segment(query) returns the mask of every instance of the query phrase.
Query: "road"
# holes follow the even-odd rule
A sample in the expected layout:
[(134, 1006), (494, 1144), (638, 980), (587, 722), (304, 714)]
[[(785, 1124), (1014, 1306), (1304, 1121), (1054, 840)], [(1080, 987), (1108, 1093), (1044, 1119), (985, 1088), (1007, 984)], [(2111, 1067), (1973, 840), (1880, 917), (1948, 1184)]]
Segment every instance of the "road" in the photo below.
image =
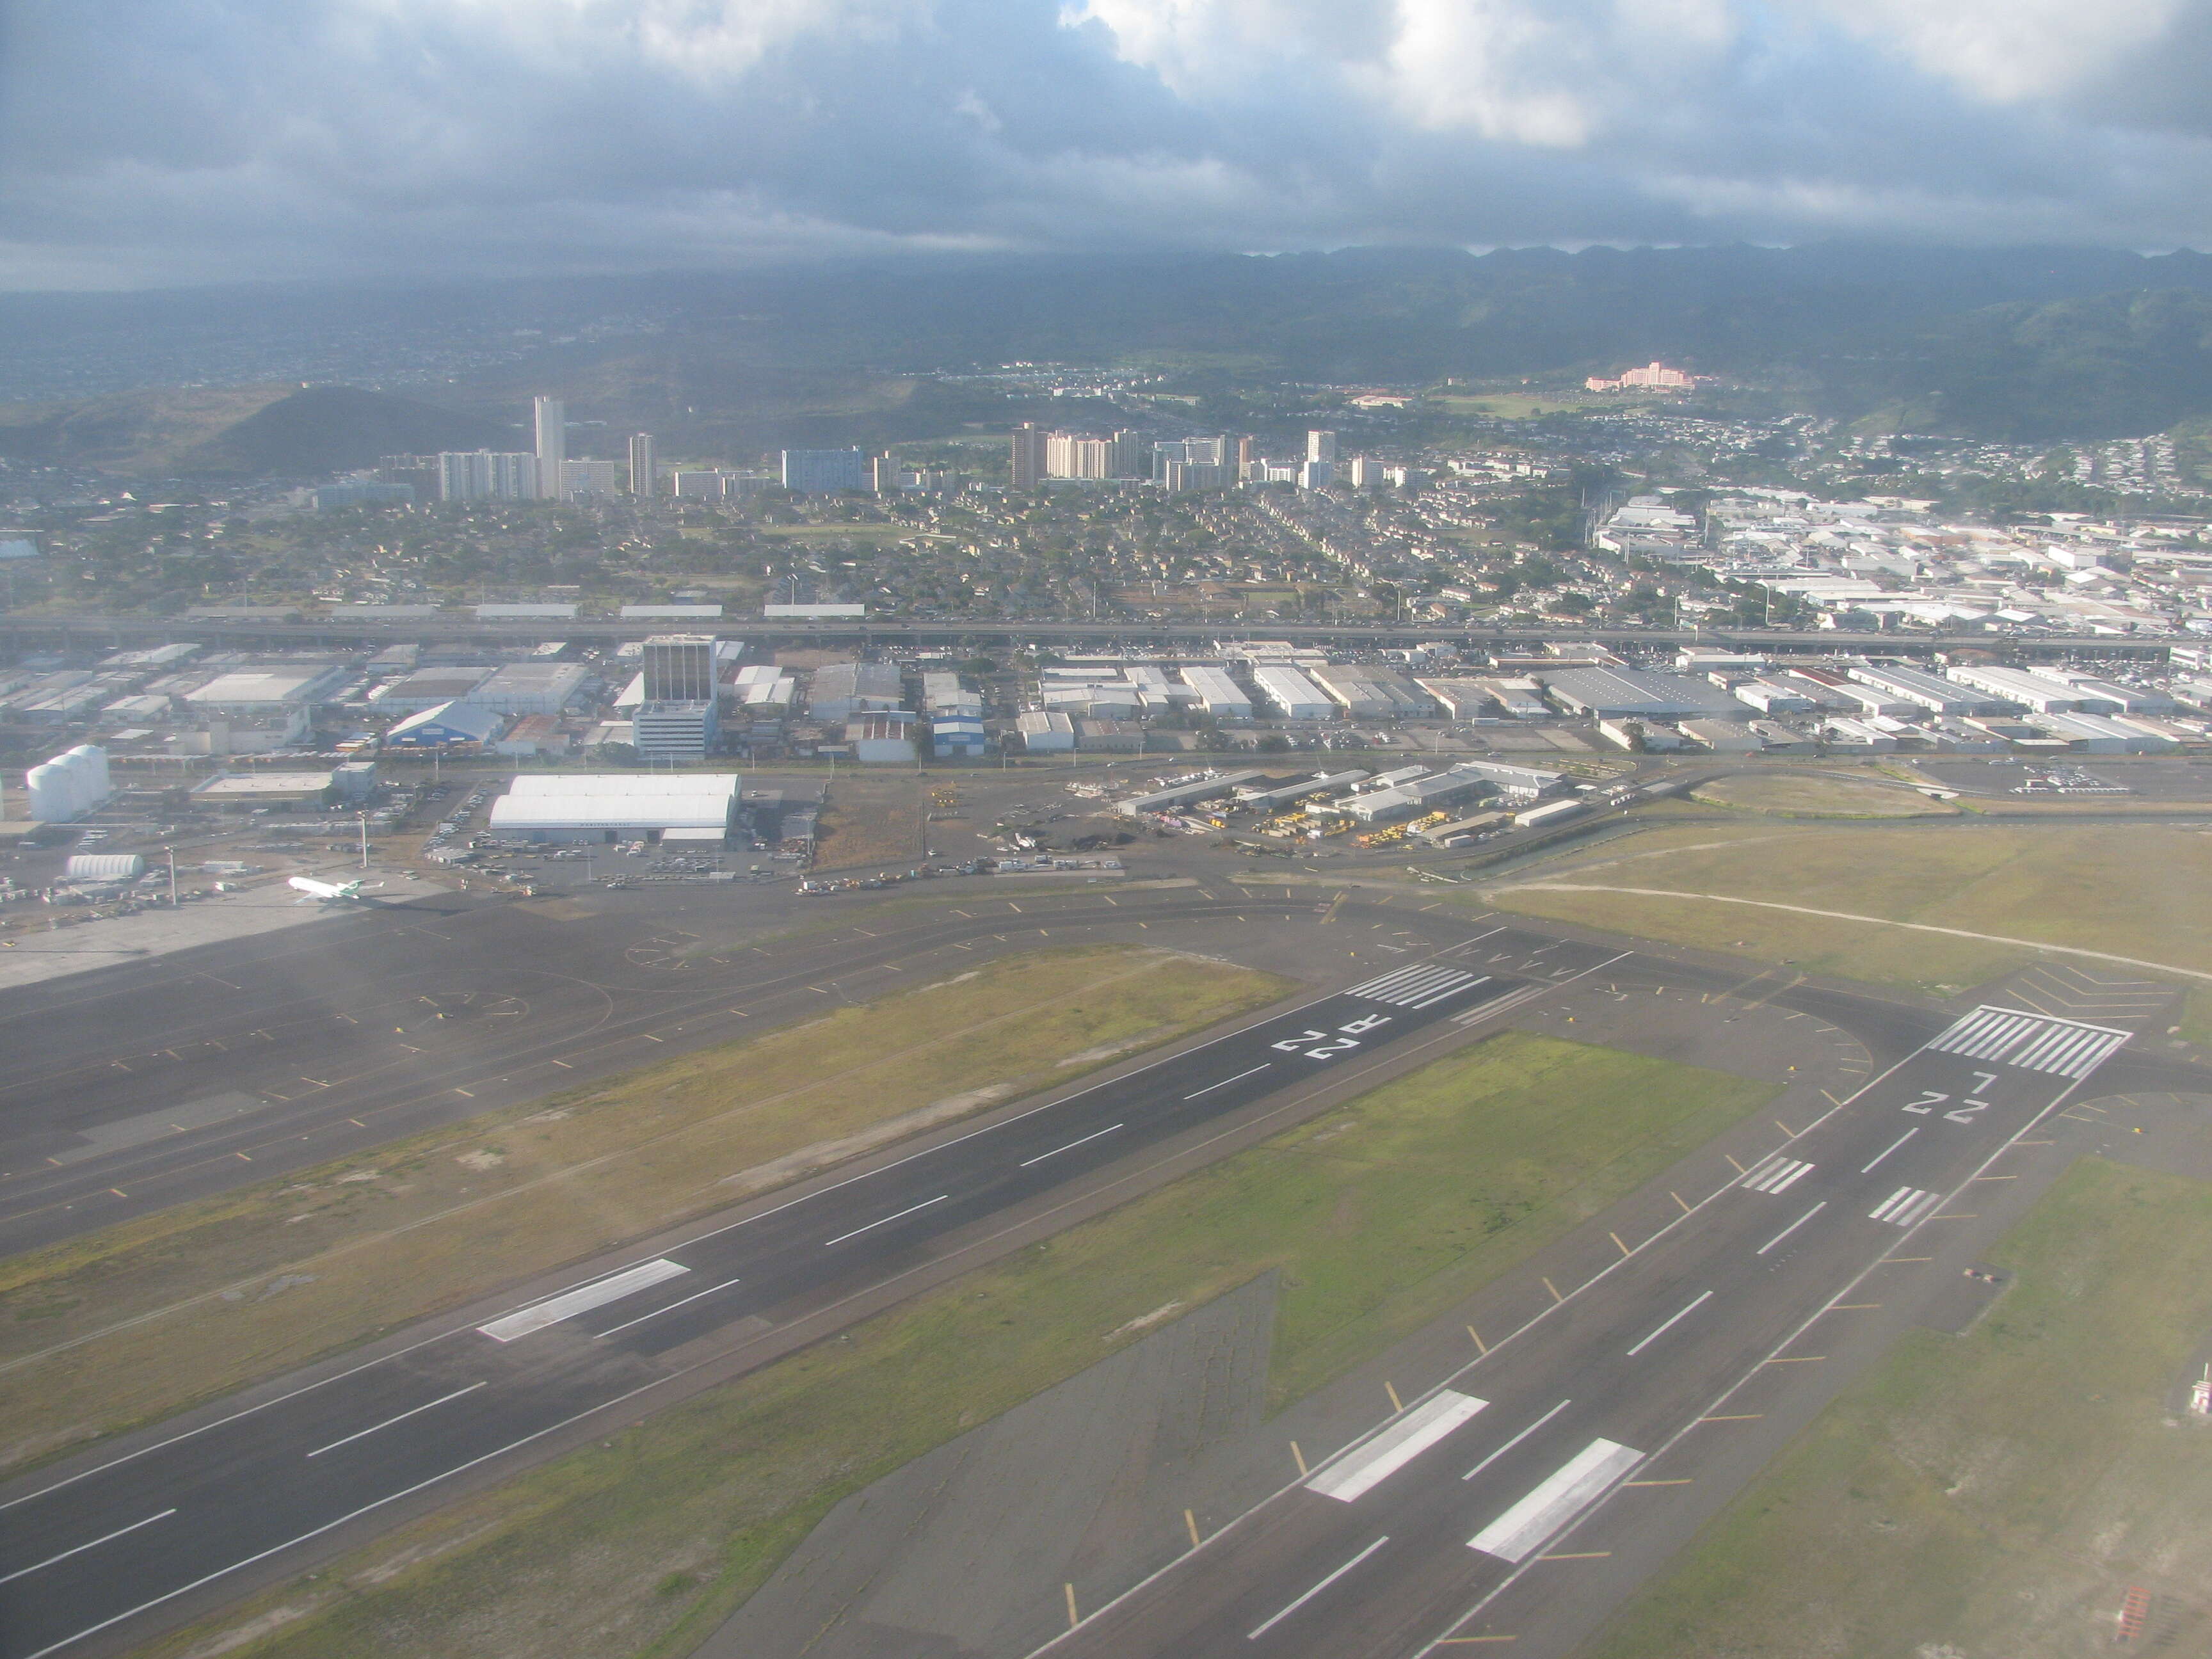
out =
[[(1505, 629), (1466, 625), (1306, 623), (1271, 620), (1253, 625), (1226, 618), (1186, 622), (1052, 620), (872, 620), (811, 623), (747, 618), (741, 623), (748, 638), (782, 645), (859, 641), (884, 647), (969, 641), (1184, 642), (1209, 651), (1218, 640), (1251, 636), (1353, 647), (1401, 646), (1429, 640), (1529, 647), (1559, 637), (1559, 629)], [(472, 640), (537, 643), (553, 639), (600, 643), (641, 637), (652, 625), (608, 618), (556, 618), (537, 621), (405, 618), (389, 621), (337, 618), (281, 620), (198, 617), (189, 620), (130, 614), (0, 614), (0, 635), (13, 642), (28, 639), (170, 640), (183, 628), (208, 642)], [(1856, 638), (1831, 632), (1755, 629), (1685, 629), (1583, 628), (1573, 637), (1612, 645), (1650, 647), (1693, 646), (1756, 651), (1795, 650), (1831, 654)], [(2029, 656), (2165, 657), (2166, 640), (2053, 635), (2002, 641)], [(1932, 633), (1879, 636), (1885, 653), (1922, 656), (1966, 646), (1987, 648), (1990, 635)]]
[(1944, 1228), (1972, 1217), (1977, 1184), (2014, 1179), (2007, 1164), (2130, 1037), (2127, 1028), (1989, 1007), (1966, 1014), (1814, 1122), (1778, 1127), (1771, 1153), (1708, 1191), (1674, 1195), (1678, 1212), (1623, 1246), (1620, 1257), (1419, 1398), (1382, 1426), (1044, 1650), (1053, 1656), (1423, 1656), (1476, 1644), (1513, 1642), (1516, 1653), (1564, 1651), (1553, 1627), (1587, 1623), (1577, 1607), (1632, 1540), (1657, 1533), (1668, 1548), (1688, 1535), (1680, 1502), (1765, 1408), (1769, 1378), (1825, 1362), (1843, 1327), (1880, 1309), (1898, 1274), (1926, 1260)]
[[(0, 1505), (3, 1659), (36, 1659), (123, 1626), (242, 1568), (260, 1563), (681, 1376), (680, 1350), (749, 1322), (774, 1322), (900, 1273), (951, 1238), (1194, 1128), (1449, 1021), (1510, 1007), (1617, 961), (1621, 954), (1492, 926), (1466, 940), (1158, 1062), (692, 1237), (679, 1248), (618, 1261), (554, 1293), (473, 1325), (437, 1332), (394, 1354), (10, 1493)], [(1487, 961), (1510, 955), (1518, 972)]]

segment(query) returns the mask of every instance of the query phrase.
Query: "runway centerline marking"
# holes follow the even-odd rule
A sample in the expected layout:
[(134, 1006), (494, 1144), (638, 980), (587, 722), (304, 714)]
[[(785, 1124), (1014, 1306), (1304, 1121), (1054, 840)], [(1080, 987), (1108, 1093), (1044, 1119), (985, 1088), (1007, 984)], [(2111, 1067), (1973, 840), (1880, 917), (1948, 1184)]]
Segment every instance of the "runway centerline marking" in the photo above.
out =
[(941, 1194), (932, 1199), (824, 1242), (823, 1247), (827, 1248), (923, 1210), (946, 1200), (950, 1194)]
[(1914, 1126), (1907, 1130), (1862, 1169), (1861, 1174), (1869, 1173), (1894, 1152), (1919, 1132), (1919, 1126)]
[(1186, 1103), (1200, 1097), (1205, 1094), (1269, 1068), (1273, 1062), (1263, 1062), (1258, 1066), (1229, 1078), (1218, 1081), (1183, 1097)]
[(1709, 1288), (1650, 1333), (1637, 1344), (1626, 1351), (1627, 1357), (1636, 1357), (1672, 1328), (1713, 1297), (1714, 1293)]
[(594, 1340), (603, 1340), (741, 1282), (739, 1277), (733, 1277), (606, 1330), (594, 1334)]
[(307, 1457), (313, 1458), (366, 1437), (434, 1407), (488, 1386), (487, 1381), (481, 1380), (472, 1383), (305, 1454)]
[(57, 1554), (44, 1560), (0, 1576), (0, 1585), (25, 1577), (179, 1513), (175, 1508), (171, 1508)]
[(1274, 1614), (1248, 1633), (1248, 1640), (1257, 1640), (1282, 1620), (1291, 1615), (1370, 1557), (1389, 1541), (1389, 1535), (1376, 1540), (1356, 1555), (1334, 1570)]
[(1826, 1200), (1817, 1203), (1759, 1249), (1754, 1254), (1763, 1255), (1780, 1243), (1826, 1207)]
[(1463, 1481), (1472, 1480), (1500, 1457), (1510, 1451), (1542, 1427), (1571, 1404), (1571, 1400), (1562, 1400), (1542, 1416), (1496, 1449), (1461, 1477)]
[(1106, 1128), (1097, 1131), (1018, 1164), (1017, 1168), (1028, 1168), (1125, 1127), (1124, 1123), (1117, 1123)]

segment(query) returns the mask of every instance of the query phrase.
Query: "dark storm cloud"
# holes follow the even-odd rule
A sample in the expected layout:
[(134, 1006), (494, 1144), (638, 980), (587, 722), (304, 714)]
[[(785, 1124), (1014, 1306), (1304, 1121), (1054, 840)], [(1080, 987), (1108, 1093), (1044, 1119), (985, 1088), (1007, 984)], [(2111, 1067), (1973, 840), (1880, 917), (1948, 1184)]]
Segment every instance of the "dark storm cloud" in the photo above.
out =
[(142, 284), (270, 276), (526, 272), (651, 268), (907, 247), (1301, 246), (1368, 240), (1495, 243), (1799, 239), (1835, 234), (2168, 246), (2212, 240), (2212, 146), (2205, 137), (2206, 0), (0, 0), (0, 254), (10, 287)]

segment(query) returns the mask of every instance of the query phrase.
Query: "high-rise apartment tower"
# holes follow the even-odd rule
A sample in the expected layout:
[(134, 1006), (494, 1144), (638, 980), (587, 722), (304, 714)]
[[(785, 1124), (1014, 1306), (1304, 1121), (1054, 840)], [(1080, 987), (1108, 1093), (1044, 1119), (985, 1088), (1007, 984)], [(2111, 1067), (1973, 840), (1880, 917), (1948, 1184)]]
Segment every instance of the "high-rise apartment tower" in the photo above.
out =
[(657, 463), (655, 441), (652, 433), (638, 433), (629, 440), (629, 487), (634, 495), (650, 496), (657, 494)]
[(565, 404), (561, 398), (541, 395), (534, 399), (535, 453), (538, 464), (539, 496), (556, 500), (562, 495), (562, 465), (566, 459), (565, 434)]

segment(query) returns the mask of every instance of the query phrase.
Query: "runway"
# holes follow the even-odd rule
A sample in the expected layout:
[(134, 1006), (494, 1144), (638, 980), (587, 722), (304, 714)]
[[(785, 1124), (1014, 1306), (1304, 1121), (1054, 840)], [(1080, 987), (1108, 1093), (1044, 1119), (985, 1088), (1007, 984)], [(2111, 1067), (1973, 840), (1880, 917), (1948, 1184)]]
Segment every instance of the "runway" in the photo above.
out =
[[(63, 1103), (96, 1148), (1, 1188), (0, 1227), (60, 1237), (86, 1224), (65, 1194), (139, 1158), (145, 1182), (208, 1191), (497, 1103), (428, 1091), (503, 1078), (515, 1099), (678, 1049), (631, 1047), (649, 1030), (703, 1045), (745, 1029), (739, 1008), (771, 1019), (819, 1005), (826, 977), (862, 996), (896, 986), (895, 963), (974, 960), (986, 951), (1118, 938), (1185, 944), (1235, 923), (1310, 961), (1316, 925), (1370, 945), (1352, 982), (1259, 1023), (714, 1221), (450, 1327), (427, 1328), (366, 1364), (319, 1368), (0, 1489), (0, 1659), (112, 1652), (459, 1489), (561, 1449), (604, 1417), (673, 1401), (732, 1346), (907, 1281), (925, 1266), (1264, 1103), (1545, 1004), (1560, 988), (1671, 987), (1811, 1017), (1906, 1060), (1845, 1109), (1778, 1134), (1773, 1153), (1623, 1244), (1620, 1260), (1470, 1368), (1405, 1403), (1431, 1414), (1380, 1451), (1322, 1468), (1336, 1495), (1295, 1486), (1067, 1638), (1071, 1652), (1408, 1653), (1446, 1632), (1510, 1635), (1527, 1576), (1561, 1553), (1558, 1526), (1620, 1526), (1621, 1499), (1662, 1460), (1695, 1466), (1713, 1398), (1767, 1365), (1772, 1344), (1842, 1298), (1835, 1287), (1943, 1221), (1962, 1171), (2100, 1066), (2179, 1069), (2027, 1010), (1942, 1036), (1942, 1016), (1776, 975), (1743, 975), (1532, 927), (1315, 890), (1214, 884), (1160, 892), (1013, 896), (980, 886), (896, 928), (837, 921), (778, 951), (700, 957), (681, 944), (674, 918), (641, 908), (608, 930), (596, 961), (576, 966), (557, 1028), (507, 1034), (497, 999), (524, 996), (520, 980), (480, 985), (458, 1019), (420, 1014), (427, 1056), (392, 1062), (387, 1037), (411, 1038), (399, 997), (382, 1005), (403, 1030), (313, 1028), (364, 1068), (301, 1096), (149, 1143), (98, 1149), (99, 1113), (131, 1093), (66, 1088), (15, 1097), (9, 1127)], [(210, 952), (165, 961), (155, 1036), (231, 1030), (283, 1004), (326, 1007), (313, 962)], [(508, 906), (438, 915), (406, 906), (346, 922), (331, 954), (354, 979), (428, 927), (468, 943), (471, 963), (541, 944), (548, 926)], [(85, 976), (99, 993), (57, 1062), (65, 1080), (88, 1074), (144, 969)], [(250, 1084), (298, 1060), (295, 1049), (225, 1065), (207, 1077)], [(1516, 1514), (1502, 1553), (1466, 1543)], [(0, 1023), (42, 1012), (0, 1001)], [(532, 1071), (570, 1054), (574, 1071)]]
[(1645, 1565), (1687, 1538), (1698, 1482), (1729, 1480), (1733, 1448), (1799, 1367), (1818, 1368), (1942, 1249), (1944, 1231), (1975, 1219), (1980, 1195), (2014, 1178), (2020, 1154), (2131, 1036), (2127, 1030), (1992, 1006), (1969, 1012), (1816, 1121), (1776, 1125), (1769, 1153), (1701, 1192), (1671, 1194), (1677, 1207), (1585, 1281), (1556, 1287), (1556, 1301), (1406, 1402), (1404, 1409), (1043, 1650), (1046, 1656), (1425, 1656), (1510, 1642), (1516, 1653), (1562, 1654)]
[[(895, 1276), (964, 1233), (1194, 1128), (1416, 1037), (1430, 1026), (1504, 1009), (1613, 963), (1622, 953), (1548, 941), (1492, 925), (1468, 939), (1184, 1052), (694, 1235), (680, 1247), (613, 1263), (552, 1292), (467, 1326), (432, 1333), (398, 1354), (304, 1385), (130, 1450), (27, 1483), (0, 1499), (0, 1656), (33, 1659), (158, 1616), (167, 1605), (453, 1477), (523, 1449), (589, 1413), (637, 1397), (680, 1376), (686, 1347)], [(1504, 971), (1480, 962), (1486, 942), (1546, 952), (1537, 974)]]

